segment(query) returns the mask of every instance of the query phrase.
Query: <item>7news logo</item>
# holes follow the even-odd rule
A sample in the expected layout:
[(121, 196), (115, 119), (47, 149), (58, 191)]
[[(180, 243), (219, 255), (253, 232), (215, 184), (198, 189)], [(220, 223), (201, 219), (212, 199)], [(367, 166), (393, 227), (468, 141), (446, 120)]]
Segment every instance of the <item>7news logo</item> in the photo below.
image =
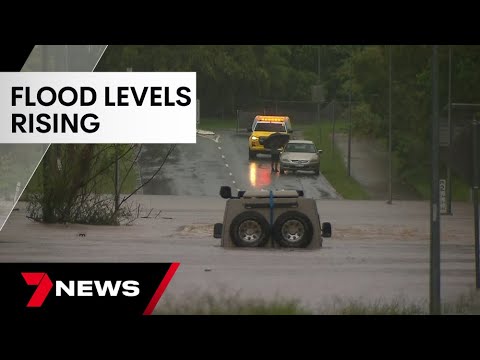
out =
[(180, 265), (177, 261), (169, 263), (0, 263), (0, 282), (8, 291), (3, 293), (0, 297), (0, 317), (3, 313), (8, 316), (48, 317), (53, 316), (70, 316), (81, 317), (110, 315), (115, 317), (151, 315)]
[[(140, 293), (139, 282), (134, 280), (120, 281), (113, 282), (109, 280), (105, 281), (93, 280), (81, 280), (77, 281), (68, 281), (68, 285), (61, 281), (55, 281), (55, 296), (60, 297), (63, 293), (69, 296), (93, 296), (95, 291), (98, 296), (119, 296), (119, 294), (129, 297), (138, 296)], [(53, 283), (47, 273), (39, 272), (23, 272), (21, 274), (28, 285), (35, 285), (37, 287), (26, 306), (29, 307), (41, 307), (53, 287)]]

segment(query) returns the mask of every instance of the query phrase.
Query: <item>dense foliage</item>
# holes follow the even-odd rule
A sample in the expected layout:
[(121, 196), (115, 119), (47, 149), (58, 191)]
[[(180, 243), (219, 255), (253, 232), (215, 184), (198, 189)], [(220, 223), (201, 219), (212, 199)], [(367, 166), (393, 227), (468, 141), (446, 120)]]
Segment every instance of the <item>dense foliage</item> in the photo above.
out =
[[(284, 101), (310, 101), (312, 97), (312, 85), (321, 83), (325, 90), (326, 104), (334, 99), (345, 106), (351, 97), (353, 126), (356, 133), (386, 139), (388, 135), (389, 63), (389, 45), (331, 45), (327, 46), (307, 45), (174, 45), (157, 46), (134, 45), (130, 46), (109, 46), (96, 71), (123, 71), (130, 67), (135, 71), (197, 71), (197, 89), (204, 116), (234, 115), (235, 111), (263, 99), (274, 99)], [(397, 45), (392, 47), (392, 111), (393, 145), (401, 175), (407, 178), (414, 176), (427, 176), (430, 159), (431, 92), (432, 86), (431, 67), (432, 45)], [(452, 63), (452, 102), (467, 103), (480, 103), (480, 46), (451, 45)], [(439, 49), (439, 73), (440, 115), (445, 118), (448, 95), (449, 45), (441, 45)], [(466, 116), (454, 111), (453, 117)]]

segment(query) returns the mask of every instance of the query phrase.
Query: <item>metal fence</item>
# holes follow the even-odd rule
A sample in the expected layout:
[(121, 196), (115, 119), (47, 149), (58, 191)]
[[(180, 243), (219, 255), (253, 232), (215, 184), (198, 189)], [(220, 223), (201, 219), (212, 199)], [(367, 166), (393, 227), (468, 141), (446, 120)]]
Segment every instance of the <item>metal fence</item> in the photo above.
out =
[(344, 110), (344, 104), (336, 102), (321, 103), (302, 101), (285, 101), (266, 100), (237, 110), (237, 115), (236, 128), (237, 132), (243, 132), (250, 129), (256, 115), (271, 115), (288, 116), (291, 120), (294, 130), (297, 125), (308, 125), (323, 122), (333, 122)]

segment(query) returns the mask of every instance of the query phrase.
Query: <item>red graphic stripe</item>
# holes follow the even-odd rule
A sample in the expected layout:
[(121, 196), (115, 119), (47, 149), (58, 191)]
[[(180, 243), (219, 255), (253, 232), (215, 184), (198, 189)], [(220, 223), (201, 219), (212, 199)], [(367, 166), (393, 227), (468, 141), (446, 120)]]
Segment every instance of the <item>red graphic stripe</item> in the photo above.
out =
[(146, 308), (143, 314), (144, 315), (151, 315), (158, 302), (166, 289), (169, 283), (173, 277), (180, 264), (181, 263), (172, 263), (169, 268), (165, 276), (162, 280), (160, 284)]

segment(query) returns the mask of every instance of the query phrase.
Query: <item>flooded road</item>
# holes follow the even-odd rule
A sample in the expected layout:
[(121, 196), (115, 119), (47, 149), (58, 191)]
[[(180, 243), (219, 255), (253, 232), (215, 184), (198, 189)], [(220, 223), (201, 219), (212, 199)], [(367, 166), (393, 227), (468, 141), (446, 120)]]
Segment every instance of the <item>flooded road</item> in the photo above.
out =
[[(253, 249), (228, 249), (220, 246), (220, 240), (213, 237), (213, 224), (222, 221), (225, 203), (218, 195), (211, 197), (139, 195), (132, 198), (146, 209), (155, 209), (151, 216), (141, 217), (129, 226), (65, 225), (60, 224), (48, 225), (33, 222), (25, 217), (25, 204), (20, 204), (21, 210), (13, 213), (0, 235), (0, 262), (181, 262), (180, 267), (165, 294), (165, 300), (171, 297), (175, 300), (184, 301), (194, 294), (209, 294), (221, 299), (222, 291), (251, 298), (270, 300), (278, 298), (296, 299), (312, 310), (329, 303), (335, 297), (368, 302), (387, 301), (404, 298), (421, 304), (429, 297), (429, 202), (397, 201), (390, 206), (383, 201), (337, 200), (318, 200), (317, 205), (324, 218), (332, 223), (333, 236), (325, 240), (323, 248), (313, 250)], [(455, 301), (460, 295), (468, 293), (475, 285), (472, 210), (470, 204), (454, 203), (455, 215), (442, 217), (441, 271), (442, 275), (442, 301)], [(161, 300), (157, 308), (164, 306)]]

